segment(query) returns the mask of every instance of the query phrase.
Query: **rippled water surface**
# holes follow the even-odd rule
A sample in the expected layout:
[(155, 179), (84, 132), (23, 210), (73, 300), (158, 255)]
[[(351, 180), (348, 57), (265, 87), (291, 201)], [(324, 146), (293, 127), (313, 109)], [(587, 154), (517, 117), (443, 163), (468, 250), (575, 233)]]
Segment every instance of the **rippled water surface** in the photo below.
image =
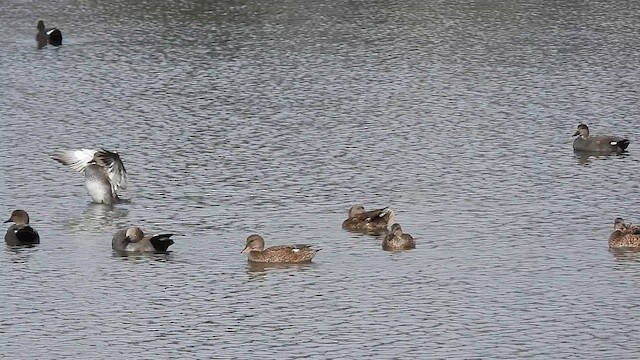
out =
[[(640, 252), (609, 252), (606, 242), (616, 216), (639, 222), (636, 173), (640, 166), (640, 67), (640, 6), (637, 2), (583, 1), (175, 1), (48, 1), (0, 0), (0, 103), (2, 180), (0, 210), (7, 218), (15, 207), (27, 210), (43, 241), (37, 248), (1, 250), (0, 303), (1, 357), (6, 359), (256, 358), (635, 358), (639, 352)], [(48, 158), (53, 149), (108, 148), (120, 152), (129, 173), (130, 186), (122, 195), (132, 201), (111, 207), (90, 204), (81, 176)], [(416, 250), (397, 253), (381, 251), (380, 238), (344, 232), (339, 226), (353, 203), (396, 209), (397, 221), (418, 241)], [(322, 248), (311, 265), (252, 268), (240, 252), (248, 234), (261, 233), (269, 244), (310, 243)], [(163, 231), (178, 234), (169, 254), (125, 257), (112, 255), (109, 239), (116, 230), (134, 223), (151, 233)], [(593, 133), (611, 133), (632, 139), (627, 155), (581, 158), (573, 154), (571, 135), (580, 121), (589, 124)], [(63, 30), (64, 46), (37, 50), (34, 38), (37, 19)]]

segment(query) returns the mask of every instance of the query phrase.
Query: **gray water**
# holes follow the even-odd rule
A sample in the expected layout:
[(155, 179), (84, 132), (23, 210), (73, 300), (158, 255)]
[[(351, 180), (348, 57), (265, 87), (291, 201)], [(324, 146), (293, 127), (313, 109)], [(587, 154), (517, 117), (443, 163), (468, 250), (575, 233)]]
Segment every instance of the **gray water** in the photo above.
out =
[[(619, 359), (639, 356), (640, 252), (609, 252), (606, 242), (616, 216), (639, 223), (636, 173), (640, 166), (639, 106), (640, 3), (619, 1), (346, 1), (48, 1), (0, 0), (0, 95), (1, 163), (0, 211), (7, 217), (14, 208), (26, 209), (43, 242), (35, 248), (0, 250), (0, 357), (7, 359), (258, 358), (578, 358)], [(55, 149), (102, 148), (118, 151), (129, 173), (130, 187), (121, 195), (132, 201), (112, 207), (90, 204), (81, 175), (47, 157)], [(393, 253), (381, 251), (380, 238), (344, 232), (339, 225), (354, 202), (370, 208), (392, 206), (402, 227), (418, 241), (416, 250)], [(310, 243), (322, 248), (311, 265), (251, 267), (240, 251), (248, 234), (261, 233), (268, 244)], [(109, 246), (113, 232), (134, 223), (149, 232), (177, 233), (170, 254), (116, 257)], [(632, 141), (627, 155), (582, 158), (572, 153), (571, 135), (582, 121), (595, 133), (625, 136)], [(37, 19), (63, 30), (64, 46), (37, 50), (34, 38)]]

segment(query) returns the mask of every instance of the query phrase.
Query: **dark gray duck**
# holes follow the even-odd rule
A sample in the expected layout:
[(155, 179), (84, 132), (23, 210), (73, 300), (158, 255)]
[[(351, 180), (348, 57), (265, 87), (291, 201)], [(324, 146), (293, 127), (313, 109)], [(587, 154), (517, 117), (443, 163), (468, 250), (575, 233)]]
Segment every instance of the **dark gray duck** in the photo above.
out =
[(620, 137), (604, 135), (594, 136), (590, 136), (588, 125), (580, 124), (573, 136), (578, 136), (573, 143), (573, 147), (574, 151), (578, 151), (600, 153), (619, 153), (624, 152), (629, 145), (630, 141), (627, 139)]
[(44, 47), (49, 44), (53, 46), (60, 46), (62, 43), (62, 35), (60, 30), (56, 28), (48, 28), (50, 29), (45, 28), (44, 21), (40, 20), (37, 25), (38, 32), (36, 36), (36, 40), (38, 44), (38, 48), (40, 49)]
[(9, 227), (5, 236), (5, 242), (10, 246), (32, 245), (40, 243), (39, 233), (29, 225), (29, 216), (27, 212), (23, 210), (14, 210), (11, 215), (11, 216), (5, 223), (13, 222), (14, 224)]

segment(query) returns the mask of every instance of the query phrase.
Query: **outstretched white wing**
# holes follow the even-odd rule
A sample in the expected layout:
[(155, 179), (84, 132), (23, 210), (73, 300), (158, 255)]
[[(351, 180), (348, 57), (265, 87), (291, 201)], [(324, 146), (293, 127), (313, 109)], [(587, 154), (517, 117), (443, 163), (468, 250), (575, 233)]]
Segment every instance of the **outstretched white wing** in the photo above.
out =
[(85, 170), (85, 169), (94, 158), (94, 154), (98, 151), (97, 150), (87, 149), (82, 149), (78, 150), (64, 150), (58, 151), (50, 155), (55, 160), (63, 164), (70, 166), (74, 170), (81, 172)]
[(84, 171), (89, 164), (95, 164), (103, 168), (106, 172), (109, 178), (112, 188), (114, 192), (120, 188), (126, 188), (127, 182), (127, 175), (126, 170), (118, 154), (104, 149), (100, 150), (86, 149), (78, 150), (64, 150), (55, 152), (50, 156), (55, 160), (79, 172)]

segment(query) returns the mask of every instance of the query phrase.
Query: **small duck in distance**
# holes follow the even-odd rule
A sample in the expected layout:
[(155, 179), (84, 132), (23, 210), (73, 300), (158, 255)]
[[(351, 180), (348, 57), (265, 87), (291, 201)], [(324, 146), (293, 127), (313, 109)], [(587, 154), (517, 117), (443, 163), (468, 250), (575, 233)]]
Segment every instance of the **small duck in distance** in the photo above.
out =
[(390, 251), (395, 251), (413, 249), (415, 248), (415, 242), (413, 238), (410, 234), (403, 233), (401, 226), (397, 223), (394, 223), (391, 227), (390, 233), (386, 235), (386, 236), (382, 242), (382, 249)]
[(32, 245), (40, 243), (39, 233), (29, 225), (29, 216), (27, 212), (23, 210), (14, 210), (9, 219), (5, 223), (14, 222), (7, 230), (5, 237), (5, 241), (7, 245), (11, 246)]
[(619, 217), (614, 220), (614, 230), (609, 237), (608, 242), (609, 248), (636, 248), (640, 247), (640, 227), (636, 225), (626, 224), (622, 218)]
[(138, 227), (133, 226), (126, 229), (123, 229), (116, 232), (112, 239), (112, 249), (117, 252), (128, 253), (166, 252), (167, 250), (174, 242), (171, 238), (173, 234), (145, 235), (143, 231)]
[(62, 43), (62, 35), (60, 30), (56, 28), (52, 28), (46, 29), (44, 22), (40, 20), (37, 25), (38, 32), (36, 36), (36, 40), (38, 44), (38, 48), (40, 49), (44, 47), (49, 44), (53, 46), (60, 46)]
[(320, 249), (312, 249), (310, 245), (305, 244), (285, 245), (274, 246), (264, 249), (265, 243), (263, 238), (257, 234), (253, 234), (247, 237), (245, 248), (240, 252), (248, 255), (248, 261), (259, 263), (309, 263)]
[(347, 230), (363, 232), (378, 235), (387, 231), (387, 226), (395, 220), (395, 213), (388, 207), (374, 210), (366, 211), (363, 205), (357, 204), (350, 208), (347, 219), (343, 221), (342, 228)]
[(74, 170), (85, 173), (85, 184), (89, 194), (95, 203), (108, 204), (113, 204), (121, 201), (116, 192), (120, 189), (125, 189), (127, 184), (127, 173), (122, 161), (117, 153), (106, 150), (81, 149), (79, 150), (64, 150), (55, 152), (51, 155), (52, 159), (69, 166)]
[(614, 136), (603, 135), (595, 136), (590, 136), (590, 134), (588, 126), (584, 124), (580, 124), (573, 136), (578, 136), (573, 143), (573, 147), (574, 151), (578, 151), (598, 153), (623, 153), (629, 145), (630, 141), (625, 138)]

